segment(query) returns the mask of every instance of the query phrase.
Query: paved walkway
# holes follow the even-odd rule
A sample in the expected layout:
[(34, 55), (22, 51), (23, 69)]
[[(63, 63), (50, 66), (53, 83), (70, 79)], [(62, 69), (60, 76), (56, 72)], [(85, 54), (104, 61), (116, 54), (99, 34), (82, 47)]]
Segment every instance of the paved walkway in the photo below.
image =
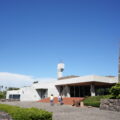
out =
[(70, 106), (68, 105), (63, 105), (61, 106), (57, 104), (53, 105), (55, 106), (50, 106), (50, 104), (49, 103), (45, 103), (29, 102), (2, 102), (2, 104), (6, 104), (15, 105), (23, 107), (35, 107), (40, 109), (44, 109), (48, 111), (53, 112), (53, 120), (120, 120), (120, 112), (108, 111), (103, 110), (99, 110), (99, 108), (89, 108), (85, 107), (83, 108)]

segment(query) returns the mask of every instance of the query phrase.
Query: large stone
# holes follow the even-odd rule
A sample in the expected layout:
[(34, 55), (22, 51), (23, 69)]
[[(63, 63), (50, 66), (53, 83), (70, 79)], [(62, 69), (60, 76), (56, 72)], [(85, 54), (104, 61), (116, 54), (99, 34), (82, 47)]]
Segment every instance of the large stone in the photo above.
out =
[(12, 120), (12, 119), (9, 114), (4, 112), (0, 111), (0, 120)]
[(101, 100), (100, 109), (105, 110), (117, 111), (120, 112), (120, 99), (103, 99)]
[(120, 113), (120, 106), (116, 106), (117, 111), (119, 111)]

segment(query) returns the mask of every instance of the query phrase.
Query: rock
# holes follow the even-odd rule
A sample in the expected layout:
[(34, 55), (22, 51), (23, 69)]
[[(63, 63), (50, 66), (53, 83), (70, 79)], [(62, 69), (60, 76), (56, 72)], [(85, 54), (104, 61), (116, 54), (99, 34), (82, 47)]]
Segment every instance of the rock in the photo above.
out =
[(120, 112), (120, 99), (103, 99), (101, 100), (100, 109), (105, 110), (117, 111)]
[(0, 120), (12, 120), (12, 119), (9, 114), (4, 112), (0, 111)]

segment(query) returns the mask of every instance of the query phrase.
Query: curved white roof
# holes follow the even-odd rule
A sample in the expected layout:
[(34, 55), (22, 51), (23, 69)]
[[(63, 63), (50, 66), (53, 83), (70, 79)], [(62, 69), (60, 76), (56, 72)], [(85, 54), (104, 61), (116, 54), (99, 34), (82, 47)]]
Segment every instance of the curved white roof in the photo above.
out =
[(92, 82), (96, 82), (107, 83), (111, 84), (116, 83), (118, 82), (118, 78), (116, 77), (108, 77), (102, 76), (91, 75), (87, 76), (84, 76), (73, 78), (58, 80), (55, 82), (55, 85), (59, 85), (74, 84), (81, 83)]

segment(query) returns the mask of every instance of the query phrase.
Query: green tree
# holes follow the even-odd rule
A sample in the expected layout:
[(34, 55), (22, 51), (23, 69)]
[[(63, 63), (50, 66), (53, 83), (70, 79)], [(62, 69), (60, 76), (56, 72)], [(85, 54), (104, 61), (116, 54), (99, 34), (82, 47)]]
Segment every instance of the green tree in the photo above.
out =
[(4, 96), (3, 92), (0, 92), (0, 99), (4, 98)]
[(19, 88), (11, 87), (10, 87), (6, 90), (19, 90)]
[(118, 83), (110, 89), (110, 94), (113, 96), (110, 98), (119, 99), (120, 99), (120, 83)]

